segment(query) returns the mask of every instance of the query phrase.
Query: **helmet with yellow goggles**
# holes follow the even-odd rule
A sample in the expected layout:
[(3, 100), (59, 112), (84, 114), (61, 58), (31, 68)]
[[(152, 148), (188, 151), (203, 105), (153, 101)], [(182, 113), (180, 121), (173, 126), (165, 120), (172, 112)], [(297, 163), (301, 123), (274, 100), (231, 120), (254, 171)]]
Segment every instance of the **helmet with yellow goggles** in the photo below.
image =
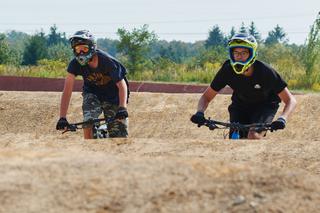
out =
[[(231, 39), (230, 39), (228, 44), (229, 48), (229, 56), (231, 65), (236, 74), (241, 74), (243, 73), (255, 62), (256, 58), (256, 52), (258, 44), (257, 43), (256, 39), (251, 35), (245, 34), (246, 33), (242, 33), (234, 35)], [(244, 61), (240, 60), (235, 60), (235, 56), (234, 49), (236, 48), (243, 48), (248, 49), (249, 53), (249, 57)]]
[(82, 31), (78, 31), (73, 35), (69, 38), (73, 52), (77, 61), (79, 62), (79, 64), (83, 66), (87, 65), (90, 60), (93, 56), (96, 51), (97, 46), (96, 41), (93, 35), (87, 30), (80, 30)]

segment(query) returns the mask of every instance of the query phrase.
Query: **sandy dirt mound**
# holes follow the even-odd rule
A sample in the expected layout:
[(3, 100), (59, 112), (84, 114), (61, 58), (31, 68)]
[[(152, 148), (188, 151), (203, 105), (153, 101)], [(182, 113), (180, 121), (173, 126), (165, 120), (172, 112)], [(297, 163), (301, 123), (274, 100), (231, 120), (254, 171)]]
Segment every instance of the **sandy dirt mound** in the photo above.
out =
[[(82, 140), (82, 132), (63, 134), (55, 130), (61, 93), (51, 92), (8, 92), (0, 91), (0, 175), (0, 212), (95, 212), (99, 213), (114, 212), (320, 212), (320, 152), (318, 135), (320, 120), (320, 94), (297, 95), (298, 105), (294, 115), (289, 119), (287, 129), (268, 134), (265, 140), (257, 141), (240, 140), (236, 141), (223, 139), (225, 131), (210, 131), (206, 128), (198, 128), (189, 121), (190, 116), (194, 113), (200, 94), (171, 94), (135, 93), (131, 95), (129, 107), (130, 125), (130, 138), (124, 139)], [(230, 95), (219, 95), (210, 106), (206, 115), (219, 120), (228, 120), (227, 106), (230, 102)], [(68, 121), (77, 122), (81, 120), (81, 93), (74, 93), (69, 111)]]

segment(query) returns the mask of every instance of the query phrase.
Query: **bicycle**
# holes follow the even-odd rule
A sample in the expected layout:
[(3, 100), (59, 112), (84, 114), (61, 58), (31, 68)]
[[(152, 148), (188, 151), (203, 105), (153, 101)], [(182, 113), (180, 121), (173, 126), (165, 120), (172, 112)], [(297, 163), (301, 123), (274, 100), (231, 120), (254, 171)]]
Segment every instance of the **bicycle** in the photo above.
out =
[[(211, 130), (220, 129), (230, 129), (232, 132), (231, 139), (240, 139), (240, 132), (254, 131), (257, 132), (269, 131), (271, 132), (275, 130), (271, 128), (271, 123), (260, 123), (246, 124), (242, 124), (233, 122), (231, 123), (218, 121), (216, 120), (211, 120), (210, 117), (207, 119), (205, 119), (205, 121), (203, 125), (198, 124), (198, 127), (202, 126), (206, 126), (207, 127)], [(224, 138), (226, 138), (226, 135), (224, 135)]]
[(92, 125), (93, 137), (95, 139), (105, 138), (109, 138), (108, 125), (108, 124), (114, 120), (113, 118), (106, 119), (102, 118), (97, 118), (99, 119), (91, 119), (87, 121), (84, 122), (74, 123), (69, 124), (66, 129), (61, 133), (63, 134), (70, 131), (73, 132), (77, 131), (79, 129), (83, 129), (83, 126), (86, 125)]

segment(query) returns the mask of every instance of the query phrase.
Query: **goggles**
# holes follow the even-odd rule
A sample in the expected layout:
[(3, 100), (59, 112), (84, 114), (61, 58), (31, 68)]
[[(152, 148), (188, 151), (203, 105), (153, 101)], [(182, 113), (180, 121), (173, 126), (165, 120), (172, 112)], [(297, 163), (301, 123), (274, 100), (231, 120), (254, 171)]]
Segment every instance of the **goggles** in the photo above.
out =
[(243, 51), (239, 52), (237, 51), (233, 51), (232, 53), (234, 57), (248, 57), (250, 53), (248, 52), (250, 51)]
[(76, 54), (80, 54), (81, 52), (84, 53), (88, 53), (90, 49), (89, 45), (83, 44), (79, 44), (81, 45), (77, 45), (74, 47), (74, 51)]

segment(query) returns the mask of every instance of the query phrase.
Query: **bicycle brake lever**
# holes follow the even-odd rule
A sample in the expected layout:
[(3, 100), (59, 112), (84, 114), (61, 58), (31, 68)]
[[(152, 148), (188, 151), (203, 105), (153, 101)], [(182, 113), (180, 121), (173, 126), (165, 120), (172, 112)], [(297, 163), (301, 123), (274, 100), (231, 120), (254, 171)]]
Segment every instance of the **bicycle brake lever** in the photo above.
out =
[(252, 130), (256, 132), (260, 133), (264, 131), (268, 131), (269, 130), (271, 132), (275, 131), (271, 128), (265, 127), (254, 127)]
[(209, 130), (213, 130), (217, 128), (219, 128), (214, 124), (210, 124), (209, 126)]
[(75, 125), (70, 125), (66, 128), (68, 129), (66, 129), (61, 133), (63, 134), (69, 131), (75, 132), (77, 128)]
[(71, 131), (67, 129), (63, 131), (62, 134), (67, 133), (65, 132)]

